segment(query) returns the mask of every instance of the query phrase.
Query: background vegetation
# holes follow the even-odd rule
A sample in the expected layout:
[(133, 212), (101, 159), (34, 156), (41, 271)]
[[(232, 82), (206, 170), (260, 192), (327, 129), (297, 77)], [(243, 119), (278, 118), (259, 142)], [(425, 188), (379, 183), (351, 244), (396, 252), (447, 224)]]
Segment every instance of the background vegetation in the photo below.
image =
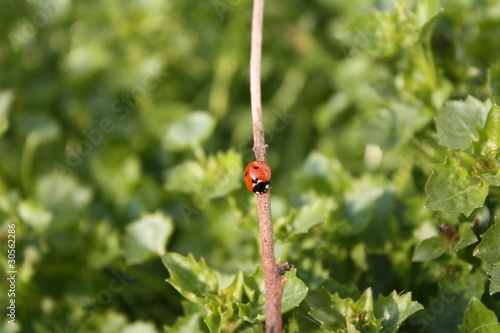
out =
[[(244, 187), (241, 170), (253, 159), (248, 76), (251, 6), (250, 0), (169, 1), (149, 0), (127, 3), (91, 0), (43, 0), (39, 1), (2, 1), (0, 13), (0, 207), (3, 272), (7, 271), (6, 243), (9, 224), (16, 223), (17, 307), (16, 327), (8, 324), (3, 314), (2, 332), (260, 332), (262, 328), (262, 296), (258, 229), (254, 197)], [(447, 332), (500, 332), (498, 229), (494, 223), (499, 213), (499, 110), (491, 105), (499, 100), (500, 4), (497, 0), (385, 0), (267, 2), (265, 12), (262, 85), (269, 163), (273, 170), (272, 202), (279, 262), (291, 261), (298, 271), (286, 273), (284, 325), (287, 332), (396, 332)], [(4, 313), (7, 295), (3, 287), (0, 299)]]

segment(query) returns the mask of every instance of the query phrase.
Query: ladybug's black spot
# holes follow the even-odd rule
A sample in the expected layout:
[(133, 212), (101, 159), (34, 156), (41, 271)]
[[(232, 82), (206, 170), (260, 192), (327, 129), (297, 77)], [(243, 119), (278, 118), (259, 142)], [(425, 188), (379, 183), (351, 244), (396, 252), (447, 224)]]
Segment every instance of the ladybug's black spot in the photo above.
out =
[(259, 166), (254, 166), (253, 169), (257, 170), (258, 168), (259, 170)]
[(253, 192), (258, 194), (267, 193), (270, 188), (270, 181), (260, 181), (255, 184), (253, 188)]
[(245, 172), (244, 176), (246, 177), (248, 174), (248, 172)]

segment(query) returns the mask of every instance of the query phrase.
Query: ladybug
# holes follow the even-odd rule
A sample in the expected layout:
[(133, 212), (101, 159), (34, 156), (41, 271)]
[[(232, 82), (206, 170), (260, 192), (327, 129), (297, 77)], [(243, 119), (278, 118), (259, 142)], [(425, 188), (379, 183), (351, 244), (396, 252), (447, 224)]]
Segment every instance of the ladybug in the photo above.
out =
[(271, 170), (268, 164), (264, 162), (253, 161), (247, 165), (244, 173), (244, 177), (245, 183), (249, 191), (259, 194), (266, 193), (270, 188)]

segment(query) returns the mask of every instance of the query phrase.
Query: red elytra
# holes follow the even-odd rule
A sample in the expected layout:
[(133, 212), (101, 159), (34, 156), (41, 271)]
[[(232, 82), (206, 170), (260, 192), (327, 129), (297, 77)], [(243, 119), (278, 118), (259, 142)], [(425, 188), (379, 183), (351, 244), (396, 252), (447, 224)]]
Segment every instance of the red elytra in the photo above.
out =
[(245, 183), (249, 191), (260, 194), (268, 192), (270, 188), (271, 170), (268, 164), (262, 162), (254, 161), (249, 163), (245, 169), (244, 176)]

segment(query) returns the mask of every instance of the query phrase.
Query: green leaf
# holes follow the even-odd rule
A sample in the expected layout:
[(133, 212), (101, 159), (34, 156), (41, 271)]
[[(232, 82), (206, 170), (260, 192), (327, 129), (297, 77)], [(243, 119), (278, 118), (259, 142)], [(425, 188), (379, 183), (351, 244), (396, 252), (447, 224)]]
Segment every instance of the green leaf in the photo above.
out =
[[(222, 290), (217, 294), (208, 294), (207, 296), (205, 305), (209, 314), (205, 319), (205, 322), (211, 333), (217, 333), (224, 332), (224, 328), (232, 324), (236, 318), (235, 312), (237, 309), (236, 303), (241, 302), (241, 292), (244, 281), (244, 273), (240, 271), (236, 275), (232, 284), (229, 288)], [(222, 280), (219, 272), (219, 281)], [(238, 294), (239, 297), (234, 297)]]
[(167, 180), (165, 185), (165, 189), (171, 191), (175, 192), (194, 193), (198, 193), (202, 192), (203, 188), (203, 183), (206, 176), (206, 172), (203, 167), (200, 163), (193, 161), (186, 161), (178, 165), (169, 171), (167, 175)]
[(174, 192), (181, 192), (195, 195), (194, 199), (199, 208), (207, 204), (209, 200), (224, 196), (236, 189), (241, 187), (243, 181), (241, 155), (232, 150), (225, 153), (220, 152), (215, 156), (209, 156), (207, 159), (200, 162), (192, 161), (187, 161), (180, 164), (168, 172), (165, 187), (166, 190)]
[(217, 198), (225, 196), (234, 190), (240, 188), (243, 183), (242, 155), (231, 149), (226, 152), (219, 152), (214, 156), (209, 156), (205, 166), (204, 165), (205, 173), (204, 187), (202, 195), (207, 195), (208, 199)]
[(235, 307), (234, 302), (223, 298), (221, 295), (209, 294), (206, 305), (208, 310), (209, 314), (205, 319), (205, 322), (209, 329), (211, 333), (219, 333), (224, 332), (224, 327), (228, 327), (236, 319), (235, 314)]
[(10, 105), (13, 99), (14, 94), (11, 90), (8, 90), (0, 92), (0, 137), (6, 132), (9, 126), (9, 122), (8, 113)]
[(189, 316), (185, 317), (178, 318), (175, 324), (171, 327), (166, 327), (164, 332), (167, 333), (202, 333), (207, 332), (200, 328), (201, 315), (196, 313)]
[(401, 1), (393, 2), (394, 6), (392, 11), (374, 12), (368, 15), (360, 16), (335, 36), (348, 45), (356, 52), (363, 52), (375, 57), (389, 57), (414, 46), (420, 42), (427, 41), (430, 36), (430, 32), (433, 30), (437, 15), (442, 11), (441, 6), (437, 0), (424, 0), (416, 3), (411, 1), (409, 6), (406, 1)]
[(359, 297), (358, 301), (354, 304), (354, 308), (358, 311), (366, 312), (373, 311), (373, 292), (371, 288), (366, 288), (363, 292)]
[(309, 315), (314, 319), (320, 323), (320, 327), (331, 332), (336, 332), (347, 329), (346, 317), (352, 316), (354, 312), (351, 308), (354, 302), (351, 298), (341, 299), (337, 292), (331, 296), (325, 288), (318, 291), (311, 291), (306, 298), (306, 303), (310, 308)]
[(262, 267), (258, 266), (254, 273), (251, 275), (244, 274), (244, 279), (243, 290), (244, 294), (243, 299), (247, 299), (248, 301), (244, 303), (237, 303), (238, 311), (238, 316), (248, 322), (263, 321), (265, 318), (265, 305), (264, 282)]
[(60, 134), (60, 128), (59, 124), (56, 120), (51, 117), (44, 114), (33, 114), (24, 118), (22, 125), (27, 132), (29, 138), (27, 143), (37, 145), (50, 143), (54, 141), (59, 138)]
[[(438, 284), (439, 288), (438, 294), (436, 294), (436, 298), (445, 299), (450, 305), (455, 306), (459, 304), (458, 300), (469, 300), (475, 297), (481, 297), (485, 291), (485, 281), (484, 272), (478, 269), (473, 270), (471, 263), (460, 260), (447, 261), (447, 267), (452, 269), (448, 271), (452, 274), (445, 274), (440, 276)], [(464, 304), (459, 305), (463, 308)]]
[(494, 105), (489, 111), (485, 124), (483, 128), (479, 130), (480, 137), (481, 139), (479, 143), (482, 145), (481, 153), (487, 157), (496, 158), (499, 153), (498, 149), (500, 146), (500, 108), (498, 105)]
[(478, 175), (484, 182), (490, 186), (500, 186), (500, 162), (499, 162), (495, 159), (481, 159), (481, 162), (480, 162), (482, 166), (491, 167), (497, 170), (491, 170), (495, 173), (491, 173), (488, 171), (480, 173)]
[(24, 201), (19, 203), (19, 215), (22, 220), (33, 228), (42, 232), (46, 230), (50, 223), (53, 219), (53, 214), (38, 203), (31, 201)]
[(114, 201), (119, 205), (125, 205), (130, 204), (130, 197), (136, 192), (138, 187), (143, 181), (141, 166), (141, 162), (138, 155), (132, 153), (126, 150), (116, 149), (106, 153), (101, 157), (97, 157), (93, 159), (91, 164), (93, 177), (95, 181), (96, 185), (100, 186), (101, 191), (109, 198)]
[(352, 183), (352, 190), (346, 193), (345, 213), (352, 227), (352, 233), (356, 234), (362, 232), (368, 225), (377, 207), (378, 202), (383, 196), (386, 190), (382, 181), (373, 177), (366, 176)]
[(453, 244), (453, 248), (456, 252), (457, 251), (468, 246), (469, 245), (474, 243), (478, 241), (477, 237), (471, 229), (471, 223), (461, 223), (459, 227), (458, 233), (459, 239), (456, 243)]
[(36, 200), (47, 208), (51, 210), (54, 215), (64, 216), (70, 218), (74, 221), (75, 216), (78, 216), (87, 206), (90, 203), (93, 196), (93, 192), (90, 188), (80, 185), (79, 181), (73, 176), (69, 174), (64, 174), (58, 175), (54, 173), (39, 178), (36, 187)]
[[(500, 162), (493, 157), (489, 156), (490, 157), (486, 156), (481, 153), (475, 158), (466, 153), (462, 151), (457, 151), (456, 154), (457, 157), (460, 161), (466, 168), (470, 174), (481, 179), (484, 183), (490, 186), (496, 186), (500, 185)], [(483, 147), (480, 143), (476, 142), (475, 144), (480, 152)]]
[(500, 265), (493, 265), (487, 272), (490, 276), (490, 282), (489, 291), (490, 295), (492, 295), (498, 292), (500, 292)]
[(476, 177), (470, 176), (466, 169), (459, 164), (458, 160), (448, 157), (444, 165), (432, 165), (432, 173), (427, 182), (425, 187), (428, 197), (427, 196), (426, 208), (437, 211), (444, 211), (450, 213), (454, 213), (461, 212), (467, 216), (471, 214), (473, 210), (483, 205), (488, 192), (488, 185), (480, 179)]
[(491, 104), (489, 101), (483, 103), (469, 95), (465, 101), (451, 101), (446, 103), (443, 110), (437, 115), (436, 119), (437, 137), (441, 144), (453, 149), (460, 149), (464, 150), (471, 146), (472, 142), (479, 140), (479, 135), (475, 127), (482, 127), (485, 123)]
[(394, 290), (391, 294), (386, 297), (379, 297), (374, 306), (374, 312), (377, 318), (384, 318), (382, 325), (383, 329), (379, 332), (391, 333), (396, 332), (402, 323), (410, 316), (424, 307), (417, 302), (411, 300), (411, 291), (402, 295), (398, 295)]
[(292, 221), (292, 235), (300, 233), (306, 233), (312, 228), (317, 225), (325, 222), (329, 213), (336, 205), (333, 198), (317, 198), (309, 203), (303, 206), (299, 209), (298, 213)]
[(499, 104), (500, 104), (500, 63), (496, 63), (491, 66), (489, 70), (488, 83), (490, 91), (490, 96), (494, 103)]
[(488, 309), (481, 301), (474, 297), (472, 298), (468, 308), (465, 312), (463, 324), (459, 325), (461, 332), (466, 333), (500, 333), (500, 326), (497, 317), (493, 311)]
[(89, 262), (91, 268), (97, 270), (102, 269), (108, 265), (111, 265), (118, 260), (123, 257), (123, 232), (117, 228), (116, 228), (114, 224), (107, 221), (100, 221), (96, 226), (92, 228), (91, 234), (89, 235), (97, 246), (91, 246), (87, 255)]
[(206, 265), (205, 261), (202, 258), (198, 263), (191, 254), (185, 257), (175, 253), (167, 253), (162, 256), (162, 261), (170, 274), (170, 278), (166, 280), (169, 283), (182, 295), (189, 300), (195, 303), (204, 304), (206, 293), (216, 293), (218, 289), (218, 279), (216, 273)]
[(340, 162), (336, 159), (317, 151), (312, 151), (307, 157), (301, 168), (294, 176), (293, 183), (296, 188), (303, 189), (313, 188), (322, 193), (343, 192), (350, 181), (348, 174)]
[(308, 292), (308, 288), (303, 281), (296, 277), (296, 271), (295, 270), (289, 271), (285, 274), (285, 283), (283, 288), (282, 301), (282, 313), (285, 313), (299, 306), (299, 305), (306, 297)]
[(456, 152), (462, 163), (467, 167), (470, 172), (483, 180), (487, 184), (491, 186), (500, 186), (500, 163), (498, 159), (500, 142), (500, 107), (494, 105), (489, 112), (484, 127), (478, 128), (479, 140), (473, 143), (473, 155), (471, 156), (465, 152)]
[(220, 333), (222, 328), (222, 317), (219, 312), (218, 310), (217, 312), (213, 312), (207, 317), (204, 320), (209, 329), (211, 333)]
[(439, 237), (431, 237), (433, 238), (426, 239), (420, 244), (417, 247), (413, 255), (412, 261), (417, 262), (427, 261), (435, 259), (439, 257), (445, 253), (448, 249), (443, 243), (442, 239)]
[(367, 288), (362, 294), (356, 303), (353, 304), (352, 308), (356, 316), (352, 318), (348, 318), (349, 323), (358, 331), (363, 332), (380, 332), (382, 328), (382, 323), (384, 319), (374, 313), (373, 292), (371, 288)]
[(299, 307), (299, 308), (293, 311), (292, 314), (287, 316), (289, 319), (287, 323), (288, 329), (286, 332), (299, 332), (318, 333), (331, 332), (325, 330), (320, 327), (319, 323), (312, 319), (308, 312), (310, 309), (306, 303), (307, 302), (303, 302)]
[(359, 133), (364, 138), (366, 142), (375, 144), (384, 149), (396, 148), (401, 146), (414, 138), (416, 132), (420, 130), (431, 121), (432, 116), (428, 109), (417, 103), (412, 105), (395, 102), (391, 102), (387, 106), (368, 113)]
[(208, 112), (197, 111), (189, 114), (184, 118), (172, 124), (169, 128), (164, 138), (164, 146), (168, 149), (176, 151), (177, 150), (182, 150), (191, 148), (195, 148), (201, 145), (203, 141), (207, 139), (212, 134), (216, 121)]
[(120, 330), (120, 332), (125, 333), (157, 333), (156, 329), (153, 323), (141, 321), (136, 321), (130, 324), (129, 324)]
[(476, 174), (486, 183), (492, 186), (500, 186), (500, 163), (499, 159), (500, 153), (500, 107), (494, 105), (491, 109), (484, 127), (478, 130), (480, 135), (480, 140), (474, 144), (474, 151), (477, 156), (476, 159), (477, 162), (473, 169), (475, 174)]
[(474, 255), (480, 258), (489, 264), (489, 268), (487, 272), (490, 276), (490, 287), (489, 291), (491, 295), (500, 291), (500, 251), (498, 251), (500, 240), (500, 224), (496, 223), (489, 228), (481, 237), (481, 243), (476, 247), (474, 251)]
[(415, 11), (416, 15), (416, 19), (418, 23), (422, 28), (420, 32), (420, 42), (429, 42), (436, 23), (440, 13), (444, 10), (438, 0), (426, 0), (424, 1), (419, 1)]
[(476, 247), (474, 251), (474, 255), (480, 258), (489, 264), (493, 264), (492, 265), (500, 263), (500, 251), (498, 251), (500, 243), (500, 224), (496, 223), (489, 228), (481, 237), (481, 243)]
[(245, 282), (245, 278), (246, 274), (242, 271), (238, 271), (230, 285), (221, 291), (220, 293), (225, 295), (229, 297), (230, 299), (235, 301), (243, 299), (242, 298), (243, 290)]
[[(415, 15), (416, 16), (415, 21), (419, 27), (423, 27), (430, 22), (434, 18), (441, 13), (443, 9), (440, 1), (436, 0), (425, 0), (416, 2)], [(413, 2), (409, 2), (410, 4)]]
[(310, 292), (306, 299), (306, 303), (310, 308), (309, 314), (317, 321), (319, 322), (322, 328), (331, 332), (339, 332), (343, 330), (350, 332), (382, 332), (391, 333), (396, 332), (399, 327), (409, 316), (423, 308), (420, 304), (411, 300), (411, 293), (407, 293), (400, 296), (394, 291), (386, 297), (380, 297), (374, 305), (372, 291), (369, 287), (363, 293), (357, 302), (353, 302), (351, 298), (341, 299), (337, 293), (330, 295), (325, 289)]
[(155, 256), (164, 254), (168, 240), (172, 234), (173, 230), (173, 223), (171, 218), (160, 213), (149, 215), (145, 215), (138, 220), (126, 226), (125, 230), (125, 257), (128, 265), (141, 263)]

